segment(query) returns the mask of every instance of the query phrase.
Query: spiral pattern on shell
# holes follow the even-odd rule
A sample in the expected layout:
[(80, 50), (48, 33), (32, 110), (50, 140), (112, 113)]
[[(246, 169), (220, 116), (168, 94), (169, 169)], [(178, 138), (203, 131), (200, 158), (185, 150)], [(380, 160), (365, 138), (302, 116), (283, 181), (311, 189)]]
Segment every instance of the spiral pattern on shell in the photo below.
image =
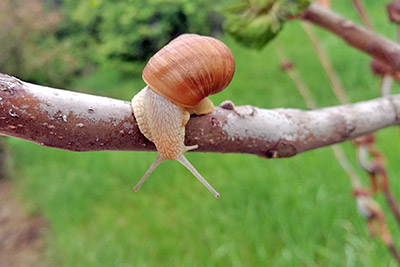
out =
[(214, 38), (210, 37), (193, 34), (183, 34), (166, 45), (149, 60), (143, 71), (142, 76), (145, 82), (155, 91), (174, 103), (184, 107), (193, 107), (204, 98), (210, 95), (215, 94), (223, 90), (231, 82), (235, 69), (235, 65), (233, 56), (229, 48), (222, 42)]

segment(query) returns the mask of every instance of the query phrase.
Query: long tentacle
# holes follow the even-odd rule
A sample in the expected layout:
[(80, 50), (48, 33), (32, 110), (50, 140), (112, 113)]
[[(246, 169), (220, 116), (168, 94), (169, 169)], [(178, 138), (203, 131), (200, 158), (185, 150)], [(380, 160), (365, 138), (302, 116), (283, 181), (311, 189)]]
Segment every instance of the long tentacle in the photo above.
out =
[(220, 194), (203, 178), (200, 174), (191, 164), (184, 156), (182, 153), (177, 159), (177, 161), (187, 168), (205, 187), (217, 198), (221, 197), (220, 196)]

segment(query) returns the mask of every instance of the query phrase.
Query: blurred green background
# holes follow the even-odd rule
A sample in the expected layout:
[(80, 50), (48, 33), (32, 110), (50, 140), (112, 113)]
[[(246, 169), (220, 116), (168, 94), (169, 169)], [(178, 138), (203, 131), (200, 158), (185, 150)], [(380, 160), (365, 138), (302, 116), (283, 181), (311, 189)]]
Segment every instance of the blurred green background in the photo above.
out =
[[(369, 236), (364, 219), (358, 215), (348, 178), (334, 158), (330, 148), (322, 148), (287, 159), (268, 160), (249, 155), (231, 154), (191, 153), (187, 156), (200, 172), (222, 194), (218, 201), (185, 169), (176, 162), (162, 163), (137, 194), (131, 190), (157, 155), (145, 152), (94, 152), (76, 153), (43, 147), (24, 141), (9, 138), (6, 144), (10, 153), (11, 179), (16, 182), (18, 194), (28, 213), (44, 215), (51, 223), (46, 238), (46, 265), (53, 266), (397, 266), (380, 239), (374, 240)], [(170, 0), (85, 1), (73, 0), (0, 0), (0, 71), (31, 82), (128, 100), (144, 86), (139, 72), (149, 57), (172, 38), (184, 32), (211, 34), (222, 40), (232, 49), (237, 65), (236, 73), (230, 86), (219, 94), (211, 97), (215, 104), (229, 98), (237, 105), (249, 104), (264, 108), (288, 107), (306, 109), (305, 105), (294, 84), (281, 69), (272, 44), (261, 50), (252, 50), (242, 47), (224, 33), (218, 2), (209, 0)], [(369, 57), (345, 44), (336, 37), (320, 29), (316, 29), (352, 102), (379, 97), (379, 80), (370, 74)], [(339, 104), (330, 89), (328, 81), (314, 52), (298, 21), (290, 21), (273, 42), (285, 49), (298, 68), (320, 106), (331, 106)], [(385, 153), (393, 194), (400, 200), (400, 155), (400, 137), (398, 128), (394, 127), (377, 132), (377, 146)], [(388, 21), (385, 6), (390, 1), (364, 1), (376, 31), (394, 40), (397, 27)], [(361, 23), (349, 0), (337, 0), (332, 2), (332, 9), (357, 22)], [(341, 145), (366, 184), (368, 177), (357, 166), (354, 147), (348, 142)], [(398, 247), (400, 233), (391, 215), (387, 213), (388, 224)], [(387, 206), (380, 194), (376, 199), (387, 212)], [(392, 91), (400, 93), (396, 84)]]

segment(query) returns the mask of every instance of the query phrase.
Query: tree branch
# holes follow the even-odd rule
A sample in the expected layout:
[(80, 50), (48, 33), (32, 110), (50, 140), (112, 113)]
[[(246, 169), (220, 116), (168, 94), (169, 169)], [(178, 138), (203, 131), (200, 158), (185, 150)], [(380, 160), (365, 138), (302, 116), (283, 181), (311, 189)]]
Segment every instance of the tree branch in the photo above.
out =
[(350, 45), (368, 54), (373, 57), (382, 61), (389, 65), (395, 70), (400, 71), (400, 45), (369, 30), (357, 25), (353, 22), (344, 18), (332, 11), (317, 4), (311, 4), (305, 11), (302, 16), (302, 18), (330, 31), (345, 41)]
[[(230, 153), (248, 153), (268, 157), (289, 157), (304, 151), (340, 142), (393, 125), (400, 124), (400, 95), (391, 96), (353, 104), (308, 111), (293, 109), (273, 109), (269, 110), (248, 106), (235, 107), (228, 101), (215, 109), (213, 113), (203, 116), (192, 116), (187, 126), (185, 144), (190, 145), (198, 144), (199, 148), (195, 151)], [(155, 150), (154, 145), (143, 136), (139, 131), (129, 102), (46, 87), (27, 83), (0, 73), (0, 134), (24, 139), (46, 146), (75, 151), (123, 150), (146, 151)]]

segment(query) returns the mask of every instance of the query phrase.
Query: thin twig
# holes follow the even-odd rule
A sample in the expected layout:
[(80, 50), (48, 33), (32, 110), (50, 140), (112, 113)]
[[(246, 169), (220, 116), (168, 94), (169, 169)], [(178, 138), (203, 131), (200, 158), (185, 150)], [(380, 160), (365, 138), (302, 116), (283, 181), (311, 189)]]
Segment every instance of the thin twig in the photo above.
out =
[(306, 22), (300, 22), (303, 28), (309, 38), (314, 49), (327, 75), (332, 89), (337, 99), (343, 104), (349, 102), (349, 100), (342, 85), (338, 76), (334, 70), (327, 54), (316, 36), (310, 24)]
[(357, 189), (362, 187), (361, 179), (360, 178), (356, 172), (345, 154), (343, 150), (340, 146), (335, 145), (331, 147), (333, 151), (334, 155), (338, 162), (345, 171), (351, 182), (352, 186), (352, 188)]
[(396, 70), (400, 70), (400, 45), (384, 37), (377, 34), (372, 31), (356, 25), (355, 23), (342, 17), (336, 13), (326, 8), (324, 8), (314, 3), (309, 6), (302, 14), (302, 18), (319, 26), (331, 32), (341, 38), (349, 44), (357, 49), (366, 53), (373, 57), (382, 61)]
[(366, 12), (365, 8), (363, 4), (360, 0), (352, 0), (354, 6), (363, 23), (369, 30), (373, 30), (373, 28), (368, 16)]
[(381, 184), (383, 192), (391, 210), (395, 217), (396, 221), (400, 228), (400, 212), (399, 207), (396, 200), (391, 192), (389, 185), (388, 177), (386, 171), (385, 172), (381, 174), (382, 178), (382, 184)]
[[(365, 27), (372, 31), (374, 31), (368, 15), (366, 11), (362, 1), (358, 0), (352, 0), (354, 6), (363, 23)], [(394, 72), (390, 74), (383, 74), (381, 77), (381, 95), (384, 96), (389, 95), (391, 90), (392, 82), (393, 80), (392, 75), (396, 74), (395, 70)]]
[(381, 77), (380, 86), (380, 92), (381, 96), (386, 96), (390, 95), (392, 86), (393, 79), (391, 75), (390, 74), (386, 74)]
[(304, 100), (306, 104), (306, 106), (310, 109), (315, 109), (318, 107), (317, 106), (309, 90), (302, 79), (301, 79), (299, 74), (298, 73), (294, 67), (293, 69), (293, 63), (288, 60), (285, 54), (282, 49), (279, 45), (274, 45), (277, 54), (280, 59), (281, 63), (281, 68), (286, 71), (286, 72), (295, 84), (298, 91)]

